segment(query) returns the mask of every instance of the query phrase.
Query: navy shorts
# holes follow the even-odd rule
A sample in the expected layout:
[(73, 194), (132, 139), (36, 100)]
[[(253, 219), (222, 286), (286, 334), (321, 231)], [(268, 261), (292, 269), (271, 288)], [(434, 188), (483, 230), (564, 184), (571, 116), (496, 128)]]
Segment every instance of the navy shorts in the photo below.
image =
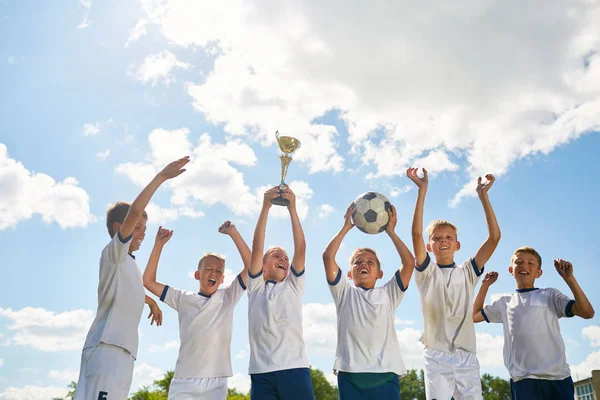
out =
[(251, 387), (250, 396), (251, 400), (315, 400), (309, 368), (297, 368), (291, 369), (250, 375), (251, 379)]
[(510, 381), (511, 389), (511, 396), (513, 400), (574, 400), (574, 385), (571, 377), (562, 380), (523, 379), (517, 382)]
[(400, 391), (399, 376), (394, 373), (353, 373), (340, 371), (337, 376), (338, 382), (338, 388), (339, 400), (365, 400), (400, 399)]

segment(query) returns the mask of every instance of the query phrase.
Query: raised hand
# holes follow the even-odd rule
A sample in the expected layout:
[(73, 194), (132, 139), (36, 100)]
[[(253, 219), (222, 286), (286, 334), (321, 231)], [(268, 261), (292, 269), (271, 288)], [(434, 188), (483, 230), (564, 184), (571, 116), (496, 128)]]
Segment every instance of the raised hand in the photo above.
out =
[(478, 178), (476, 191), (480, 196), (483, 195), (487, 194), (487, 193), (492, 186), (495, 181), (495, 177), (491, 174), (487, 174), (486, 176), (485, 174), (486, 181), (483, 181), (481, 177)]
[(419, 189), (423, 188), (427, 188), (428, 184), (428, 176), (426, 168), (422, 168), (423, 174), (423, 178), (419, 177), (418, 172), (418, 168), (410, 167), (409, 167), (406, 172), (407, 176), (411, 180), (416, 184)]
[(154, 301), (149, 304), (150, 312), (148, 316), (148, 319), (152, 318), (151, 321), (151, 325), (153, 325), (155, 321), (157, 326), (161, 326), (162, 324), (162, 312), (160, 308), (157, 303)]
[(270, 208), (272, 204), (271, 205), (271, 200), (279, 196), (279, 186), (276, 186), (269, 189), (264, 193), (263, 202), (263, 207), (266, 207), (265, 206)]
[(229, 221), (225, 221), (218, 229), (219, 232), (223, 234), (230, 235), (236, 228), (234, 224)]
[(286, 207), (290, 210), (295, 209), (296, 205), (296, 196), (295, 194), (288, 185), (285, 185), (285, 188), (281, 192), (281, 196), (285, 199), (289, 201), (289, 203)]
[(486, 274), (482, 281), (482, 285), (490, 286), (491, 285), (496, 282), (496, 281), (498, 278), (498, 272), (492, 271), (487, 273)]
[(156, 234), (155, 244), (159, 245), (163, 245), (167, 243), (169, 241), (173, 234), (173, 230), (164, 229), (161, 225), (158, 229), (157, 236)]
[(356, 207), (354, 203), (351, 203), (346, 212), (344, 216), (344, 224), (343, 228), (348, 231), (352, 229), (354, 226), (354, 224), (352, 220), (352, 215), (355, 211)]
[(573, 268), (572, 264), (568, 261), (561, 259), (555, 259), (554, 261), (554, 265), (557, 271), (562, 278), (565, 279), (569, 278), (573, 276)]
[(186, 156), (170, 163), (158, 174), (166, 180), (171, 179), (180, 175), (187, 170), (182, 169), (190, 160), (189, 156)]
[(397, 222), (397, 213), (395, 208), (392, 204), (391, 209), (387, 210), (388, 215), (389, 219), (388, 223), (386, 227), (386, 233), (390, 234), (394, 232)]

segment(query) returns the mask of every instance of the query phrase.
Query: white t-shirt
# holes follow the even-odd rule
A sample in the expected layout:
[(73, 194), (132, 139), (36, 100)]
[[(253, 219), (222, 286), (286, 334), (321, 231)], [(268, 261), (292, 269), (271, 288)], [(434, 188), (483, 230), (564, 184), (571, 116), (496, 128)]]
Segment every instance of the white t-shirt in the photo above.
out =
[(246, 288), (240, 275), (228, 288), (220, 289), (210, 296), (199, 293), (180, 290), (166, 285), (160, 299), (178, 312), (180, 345), (179, 353), (175, 370), (174, 378), (203, 378), (226, 377), (232, 376), (230, 348), (232, 336), (233, 310)]
[(392, 372), (402, 376), (406, 371), (398, 341), (394, 322), (396, 309), (404, 296), (405, 291), (398, 271), (384, 286), (371, 289), (367, 289), (350, 285), (346, 279), (342, 279), (342, 272), (339, 268), (337, 276), (333, 282), (329, 282), (330, 291), (336, 305), (337, 323), (337, 345), (334, 369), (340, 371), (362, 373), (379, 373)]
[(100, 261), (98, 293), (98, 307), (96, 316), (90, 328), (83, 349), (96, 346), (102, 343), (113, 345), (127, 350), (133, 357), (137, 357), (138, 341), (138, 328), (145, 302), (145, 294), (142, 277), (133, 256), (128, 254), (129, 247), (132, 235), (123, 240), (118, 232), (113, 237), (110, 243), (103, 249)]
[(487, 322), (502, 323), (504, 332), (504, 363), (513, 381), (518, 381), (528, 378), (532, 379), (561, 380), (568, 378), (571, 374), (566, 360), (565, 347), (560, 331), (558, 319), (564, 317), (572, 317), (572, 307), (575, 302), (555, 288), (536, 289), (520, 289), (514, 294), (504, 296), (490, 305), (484, 307), (482, 314)]
[(416, 268), (415, 282), (420, 292), (421, 303), (424, 320), (424, 332), (420, 340), (425, 346), (442, 351), (452, 352), (458, 349), (476, 353), (476, 340), (472, 312), (474, 289), (484, 269), (480, 271), (473, 258), (462, 264), (454, 264), (447, 266), (437, 265), (427, 253), (427, 258), (422, 266)]
[(249, 323), (249, 331), (250, 355), (249, 374), (254, 374), (271, 372), (296, 368), (308, 368), (309, 364), (307, 359), (303, 337), (302, 314), (302, 300), (305, 280), (304, 271), (297, 275), (292, 265), (290, 275), (281, 282), (265, 281), (262, 275), (262, 271), (256, 276), (248, 275)]

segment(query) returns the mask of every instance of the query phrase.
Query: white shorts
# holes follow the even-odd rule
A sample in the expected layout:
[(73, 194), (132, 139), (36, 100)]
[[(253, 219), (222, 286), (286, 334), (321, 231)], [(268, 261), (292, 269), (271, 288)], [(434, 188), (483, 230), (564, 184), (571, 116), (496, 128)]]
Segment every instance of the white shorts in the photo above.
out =
[(228, 390), (228, 383), (226, 377), (215, 377), (211, 378), (174, 378), (171, 382), (168, 397), (169, 400), (224, 400), (227, 398)]
[(132, 379), (134, 363), (135, 359), (130, 353), (122, 348), (102, 343), (95, 347), (87, 348), (83, 350), (79, 377), (75, 394), (74, 400), (126, 400), (128, 397)]
[(482, 393), (480, 373), (480, 367), (476, 355), (473, 353), (461, 350), (457, 350), (452, 353), (442, 351), (426, 347), (424, 350), (425, 368), (425, 376), (426, 396), (427, 400), (449, 400), (453, 397), (456, 400), (483, 400)]

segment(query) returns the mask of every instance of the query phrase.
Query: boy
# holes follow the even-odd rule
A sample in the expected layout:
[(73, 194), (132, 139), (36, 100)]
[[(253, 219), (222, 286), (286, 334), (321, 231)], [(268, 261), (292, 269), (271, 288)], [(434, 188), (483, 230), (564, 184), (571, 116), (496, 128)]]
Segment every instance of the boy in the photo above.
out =
[(511, 387), (512, 399), (541, 400), (572, 400), (574, 396), (574, 387), (565, 353), (565, 347), (560, 331), (558, 318), (577, 316), (587, 319), (594, 317), (594, 310), (574, 277), (572, 263), (561, 259), (554, 260), (554, 265), (558, 273), (565, 280), (576, 300), (572, 300), (556, 289), (550, 288), (539, 289), (534, 287), (534, 281), (542, 275), (542, 259), (538, 252), (530, 247), (521, 247), (512, 254), (509, 272), (516, 280), (516, 293), (502, 297), (491, 305), (483, 307), (484, 302), (489, 286), (497, 280), (498, 272), (490, 272), (485, 276), (473, 307), (473, 322), (502, 323), (504, 332), (504, 363), (511, 377)]
[(384, 275), (375, 251), (369, 248), (360, 248), (355, 250), (350, 258), (350, 269), (347, 276), (355, 283), (352, 287), (342, 276), (342, 272), (335, 260), (336, 255), (344, 237), (353, 227), (351, 216), (354, 210), (354, 203), (346, 211), (344, 226), (328, 245), (323, 254), (326, 277), (336, 306), (337, 322), (337, 348), (334, 369), (337, 373), (339, 400), (362, 399), (400, 399), (399, 376), (406, 372), (398, 341), (394, 322), (396, 309), (403, 298), (414, 269), (414, 256), (394, 231), (398, 219), (394, 206), (388, 211), (389, 219), (386, 232), (394, 244), (400, 256), (402, 265), (384, 286), (375, 288), (376, 281)]
[(111, 400), (126, 399), (129, 393), (138, 345), (138, 327), (143, 309), (144, 301), (150, 305), (153, 319), (159, 326), (162, 322), (162, 316), (155, 302), (145, 295), (141, 275), (132, 253), (139, 249), (145, 235), (147, 216), (144, 210), (158, 187), (167, 180), (176, 177), (186, 171), (182, 168), (190, 161), (188, 156), (168, 164), (142, 191), (131, 205), (124, 203), (118, 203), (107, 212), (107, 228), (112, 240), (103, 250), (100, 261), (97, 313), (88, 333), (83, 349), (81, 365), (75, 400)]
[(160, 227), (156, 237), (156, 241), (144, 273), (144, 286), (163, 301), (178, 312), (180, 339), (180, 347), (174, 375), (168, 394), (169, 400), (199, 399), (206, 400), (222, 400), (226, 398), (228, 390), (227, 377), (232, 376), (230, 349), (232, 334), (233, 310), (246, 288), (247, 271), (250, 260), (250, 250), (235, 227), (229, 220), (219, 228), (219, 232), (231, 236), (242, 258), (244, 268), (228, 288), (218, 290), (224, 278), (225, 259), (216, 253), (207, 253), (199, 261), (194, 277), (199, 281), (200, 291), (196, 293), (180, 290), (157, 282), (156, 277), (158, 263), (162, 249), (171, 237), (173, 232)]
[[(476, 341), (472, 313), (473, 296), (474, 288), (483, 270), (485, 264), (492, 255), (500, 239), (500, 230), (493, 210), (488, 197), (488, 192), (495, 180), (493, 176), (488, 174), (484, 183), (479, 177), (476, 190), (484, 210), (489, 235), (472, 259), (460, 265), (454, 264), (454, 253), (460, 249), (460, 243), (457, 239), (457, 228), (449, 222), (441, 220), (433, 221), (427, 229), (428, 241), (426, 246), (423, 239), (422, 226), (424, 202), (428, 184), (427, 170), (423, 169), (424, 177), (418, 177), (417, 168), (408, 168), (407, 176), (419, 187), (412, 228), (413, 243), (417, 266), (415, 281), (420, 293), (424, 322), (424, 332), (420, 340), (425, 346), (424, 353), (426, 378), (425, 382), (427, 399), (448, 400), (454, 396), (454, 400), (469, 399), (482, 399), (479, 365), (476, 355)], [(435, 263), (431, 259), (428, 252), (434, 252)]]
[[(296, 197), (287, 184), (281, 192), (278, 185), (265, 192), (261, 211), (254, 233), (251, 262), (248, 278), (250, 363), (249, 370), (251, 378), (251, 399), (256, 400), (278, 399), (283, 400), (309, 400), (314, 398), (308, 361), (305, 351), (302, 322), (302, 297), (304, 292), (306, 244), (301, 224), (296, 209)], [(294, 244), (294, 253), (291, 265), (284, 249), (280, 247), (269, 248), (263, 256), (266, 225), (272, 199), (280, 194), (290, 202), (287, 206), (290, 215)]]

